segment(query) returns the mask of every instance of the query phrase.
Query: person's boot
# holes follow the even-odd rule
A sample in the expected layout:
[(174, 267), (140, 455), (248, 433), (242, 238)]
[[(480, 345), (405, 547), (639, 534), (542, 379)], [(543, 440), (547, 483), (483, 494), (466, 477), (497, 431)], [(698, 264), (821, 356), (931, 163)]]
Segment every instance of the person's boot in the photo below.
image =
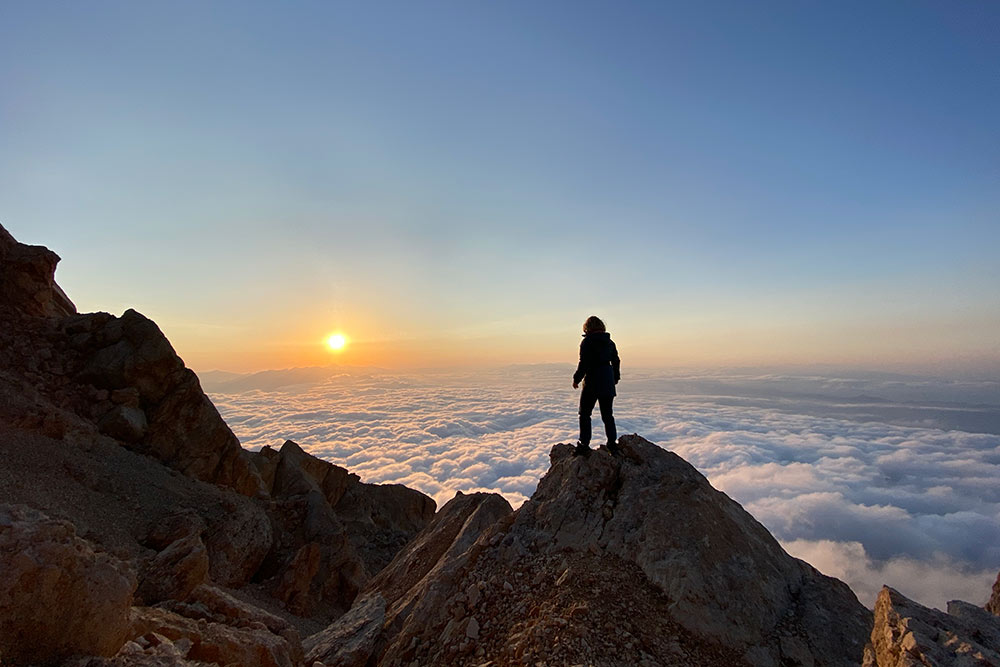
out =
[(578, 441), (575, 448), (574, 452), (574, 456), (588, 456), (592, 451), (589, 446), (589, 444), (584, 444)]
[(609, 441), (606, 446), (611, 455), (617, 457), (621, 457), (623, 453), (621, 446), (617, 442)]

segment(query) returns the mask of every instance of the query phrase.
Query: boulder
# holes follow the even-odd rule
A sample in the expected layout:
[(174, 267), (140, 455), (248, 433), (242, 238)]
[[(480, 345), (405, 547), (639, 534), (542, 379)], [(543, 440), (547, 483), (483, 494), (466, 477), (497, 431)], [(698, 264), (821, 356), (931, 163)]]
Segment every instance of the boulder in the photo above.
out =
[(226, 586), (238, 587), (248, 582), (257, 572), (275, 541), (271, 520), (263, 509), (247, 499), (231, 494), (222, 500), (223, 517), (209, 527), (204, 539), (209, 556), (209, 573), (212, 580)]
[(147, 562), (142, 569), (139, 587), (136, 594), (142, 604), (150, 605), (163, 600), (172, 599), (181, 601), (186, 600), (195, 589), (206, 581), (209, 569), (209, 559), (208, 552), (199, 534), (195, 533), (176, 540)]
[(98, 423), (98, 427), (101, 433), (121, 441), (132, 444), (141, 441), (147, 430), (148, 425), (145, 413), (139, 407), (122, 404), (117, 405), (102, 417)]
[(398, 484), (368, 484), (358, 481), (356, 475), (351, 475), (348, 486), (334, 507), (335, 513), (346, 529), (351, 541), (369, 572), (376, 573), (386, 566), (393, 558), (434, 516), (436, 504), (432, 498), (420, 492)]
[(0, 505), (0, 658), (5, 663), (47, 663), (75, 654), (102, 656), (113, 656), (126, 641), (129, 628), (129, 613), (136, 584), (134, 575), (126, 564), (107, 554), (96, 552), (90, 543), (76, 536), (75, 528), (69, 522), (51, 519), (42, 513), (20, 505)]
[(113, 658), (95, 658), (83, 659), (74, 663), (78, 667), (203, 667), (204, 663), (190, 661), (186, 659), (191, 643), (184, 639), (174, 642), (163, 636), (156, 633), (149, 633), (149, 635), (126, 642)]
[(133, 637), (143, 637), (152, 634), (161, 635), (176, 644), (182, 639), (191, 643), (186, 655), (186, 659), (221, 665), (237, 664), (243, 667), (291, 667), (295, 664), (292, 649), (287, 640), (272, 633), (264, 627), (236, 627), (222, 623), (190, 619), (168, 610), (148, 607), (135, 607), (131, 632)]
[(181, 510), (167, 515), (150, 525), (143, 540), (146, 546), (157, 551), (163, 551), (173, 544), (203, 543), (208, 560), (208, 576), (217, 583), (227, 586), (239, 587), (248, 582), (257, 571), (271, 548), (274, 539), (271, 523), (265, 511), (248, 499), (227, 492), (217, 500), (218, 506)]
[(961, 601), (948, 602), (948, 613), (925, 607), (907, 598), (892, 588), (883, 587), (876, 601), (874, 623), (864, 665), (874, 667), (915, 667), (924, 665), (985, 666), (1000, 667), (1000, 619), (981, 608)]

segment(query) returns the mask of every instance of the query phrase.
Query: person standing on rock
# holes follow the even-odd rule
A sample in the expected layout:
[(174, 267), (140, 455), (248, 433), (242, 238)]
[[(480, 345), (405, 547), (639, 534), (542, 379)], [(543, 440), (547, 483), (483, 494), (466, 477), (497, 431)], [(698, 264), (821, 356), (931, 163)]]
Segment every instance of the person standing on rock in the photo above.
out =
[(617, 349), (610, 337), (602, 320), (595, 316), (589, 316), (583, 326), (583, 341), (581, 342), (579, 363), (573, 378), (573, 389), (578, 388), (583, 383), (580, 399), (579, 415), (580, 421), (580, 435), (575, 454), (590, 454), (591, 426), (591, 417), (595, 403), (599, 403), (601, 417), (604, 424), (607, 437), (607, 447), (614, 456), (621, 452), (617, 440), (616, 426), (612, 411), (613, 400), (616, 395), (615, 385), (620, 381), (620, 361)]

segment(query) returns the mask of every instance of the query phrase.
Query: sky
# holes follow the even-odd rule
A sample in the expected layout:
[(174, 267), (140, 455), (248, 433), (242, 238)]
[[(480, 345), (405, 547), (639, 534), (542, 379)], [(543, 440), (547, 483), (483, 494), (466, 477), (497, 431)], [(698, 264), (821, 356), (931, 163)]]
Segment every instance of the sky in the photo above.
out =
[[(961, 3), (669, 2), (338, 3), (194, 2), (5, 2), (0, 5), (0, 222), (20, 241), (46, 245), (64, 257), (56, 277), (82, 311), (136, 309), (156, 320), (190, 367), (238, 372), (340, 363), (392, 368), (572, 361), (584, 317), (603, 316), (627, 363), (660, 366), (818, 364), (1000, 377), (1000, 75), (1000, 4), (973, 0)], [(322, 343), (334, 331), (348, 336), (348, 347), (334, 355)]]

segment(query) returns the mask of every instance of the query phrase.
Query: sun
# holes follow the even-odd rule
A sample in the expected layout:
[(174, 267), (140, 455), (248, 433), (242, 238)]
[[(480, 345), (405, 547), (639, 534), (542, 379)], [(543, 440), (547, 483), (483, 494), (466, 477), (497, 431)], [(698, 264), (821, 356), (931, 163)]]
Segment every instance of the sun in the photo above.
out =
[(338, 333), (330, 335), (326, 340), (326, 344), (331, 350), (339, 352), (345, 348), (347, 344), (347, 339), (345, 335)]

